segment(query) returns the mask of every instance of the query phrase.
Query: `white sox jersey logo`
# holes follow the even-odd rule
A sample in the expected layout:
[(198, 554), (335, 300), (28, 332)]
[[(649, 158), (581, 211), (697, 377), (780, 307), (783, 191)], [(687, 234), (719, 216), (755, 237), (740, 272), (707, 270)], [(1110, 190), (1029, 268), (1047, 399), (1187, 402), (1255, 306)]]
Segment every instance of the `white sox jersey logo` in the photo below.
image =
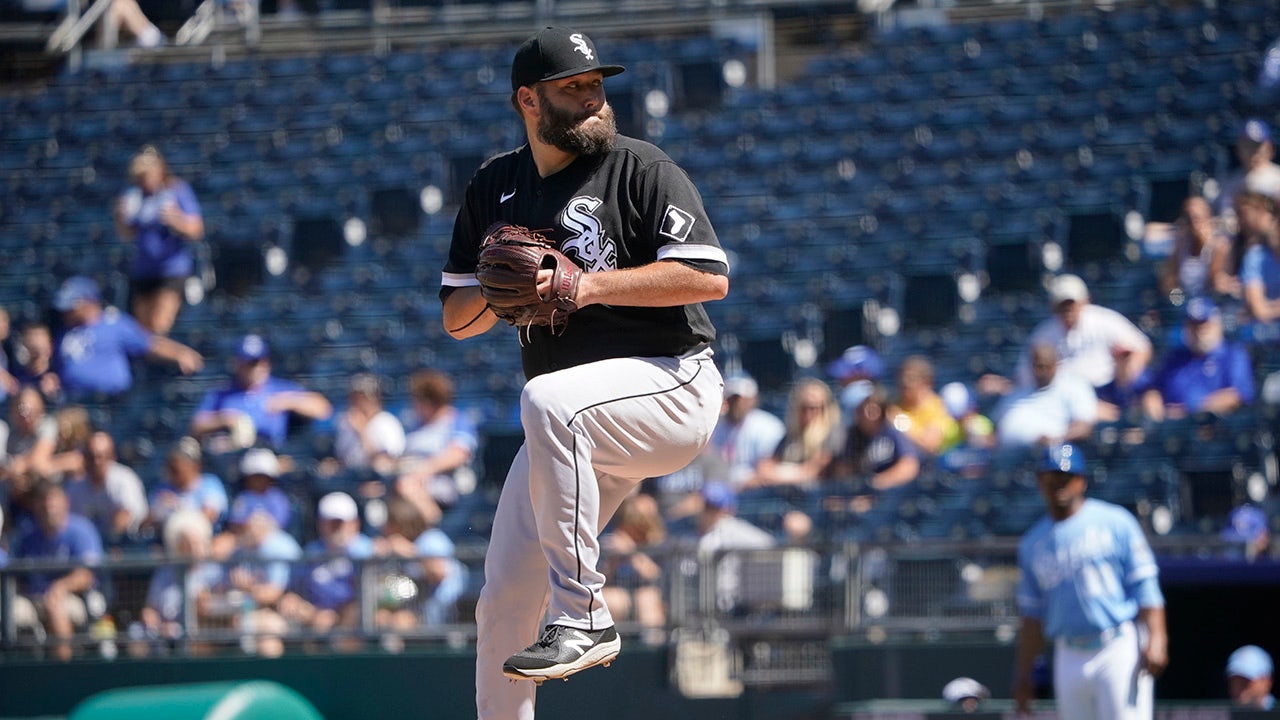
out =
[(570, 35), (570, 40), (574, 43), (576, 51), (584, 55), (587, 60), (591, 60), (594, 56), (592, 51), (581, 33), (574, 33)]
[(572, 635), (563, 641), (563, 645), (576, 651), (579, 656), (584, 655), (593, 643), (590, 637), (579, 631), (573, 629)]
[(578, 196), (569, 201), (562, 214), (561, 224), (574, 235), (562, 244), (562, 251), (575, 257), (585, 271), (594, 272), (616, 269), (617, 261), (617, 250), (615, 241), (605, 236), (599, 219), (592, 214), (602, 204), (602, 200), (588, 196)]

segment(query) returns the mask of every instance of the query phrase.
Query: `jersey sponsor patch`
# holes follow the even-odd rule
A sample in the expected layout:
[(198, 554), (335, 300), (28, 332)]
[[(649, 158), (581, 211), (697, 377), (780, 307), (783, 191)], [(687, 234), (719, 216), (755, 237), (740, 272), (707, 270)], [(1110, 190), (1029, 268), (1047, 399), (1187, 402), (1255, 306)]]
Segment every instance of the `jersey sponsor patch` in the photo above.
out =
[(695, 218), (688, 212), (674, 205), (669, 204), (665, 211), (661, 228), (659, 233), (678, 242), (685, 242), (688, 237), (695, 222)]

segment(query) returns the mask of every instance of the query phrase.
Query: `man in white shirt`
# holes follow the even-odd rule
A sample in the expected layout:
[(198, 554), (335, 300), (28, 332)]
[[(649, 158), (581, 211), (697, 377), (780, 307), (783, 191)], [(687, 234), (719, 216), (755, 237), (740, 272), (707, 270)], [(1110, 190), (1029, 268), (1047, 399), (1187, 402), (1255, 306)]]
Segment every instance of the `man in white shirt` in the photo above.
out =
[(1077, 275), (1065, 274), (1052, 279), (1049, 290), (1049, 300), (1053, 316), (1041, 322), (1032, 333), (1028, 342), (1028, 348), (1019, 360), (1016, 376), (1019, 387), (1035, 387), (1031, 364), (1030, 348), (1044, 343), (1055, 349), (1058, 360), (1058, 369), (1088, 382), (1102, 400), (1121, 405), (1125, 404), (1135, 382), (1147, 368), (1152, 356), (1152, 344), (1143, 332), (1121, 313), (1091, 302), (1086, 283)]
[(69, 479), (66, 483), (66, 494), (72, 512), (86, 517), (94, 524), (106, 545), (113, 544), (135, 533), (148, 514), (148, 505), (142, 481), (133, 470), (117, 461), (114, 442), (109, 433), (98, 431), (90, 435), (83, 450), (85, 468), (84, 477)]
[(1080, 442), (1088, 439), (1096, 423), (1098, 406), (1096, 396), (1090, 385), (1064, 369), (1053, 345), (1042, 342), (1033, 346), (1030, 355), (1034, 383), (1030, 386), (1020, 386), (1002, 400), (993, 411), (998, 444), (1003, 449), (1045, 447), (1064, 442)]
[(389, 473), (405, 449), (406, 438), (403, 426), (397, 418), (383, 408), (380, 386), (377, 378), (370, 374), (360, 373), (352, 377), (349, 385), (348, 408), (339, 419), (334, 448), (335, 455), (344, 468), (356, 470), (370, 468), (381, 473)]
[(758, 386), (755, 380), (744, 374), (725, 379), (724, 409), (714, 430), (708, 450), (717, 454), (725, 463), (728, 469), (728, 480), (736, 489), (745, 486), (754, 478), (756, 463), (763, 458), (771, 457), (785, 434), (785, 425), (780, 419), (758, 406)]

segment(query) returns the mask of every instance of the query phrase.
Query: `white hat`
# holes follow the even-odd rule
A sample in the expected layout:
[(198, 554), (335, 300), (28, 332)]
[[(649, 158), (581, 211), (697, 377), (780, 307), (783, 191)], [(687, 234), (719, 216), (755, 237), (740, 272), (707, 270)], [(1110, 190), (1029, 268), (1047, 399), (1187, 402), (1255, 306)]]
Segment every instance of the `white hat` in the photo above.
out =
[(1071, 274), (1064, 274), (1054, 278), (1051, 282), (1049, 292), (1050, 304), (1055, 306), (1067, 301), (1082, 302), (1088, 301), (1089, 295), (1086, 284), (1079, 276)]
[(280, 473), (280, 463), (274, 452), (267, 448), (255, 448), (246, 452), (240, 462), (240, 472), (242, 477), (247, 477), (253, 475), (265, 475), (272, 478), (277, 478)]
[(334, 519), (349, 521), (357, 519), (358, 515), (358, 509), (356, 503), (350, 495), (340, 491), (336, 491), (327, 494), (319, 500), (317, 514), (320, 519)]
[(956, 703), (968, 698), (985, 699), (990, 697), (990, 690), (974, 679), (967, 677), (958, 677), (947, 683), (942, 692), (943, 698), (949, 702)]
[(959, 418), (966, 414), (973, 406), (973, 397), (967, 386), (961, 382), (952, 382), (945, 385), (940, 389), (939, 394), (948, 413), (954, 418)]
[(747, 375), (736, 375), (725, 380), (724, 391), (724, 396), (727, 398), (736, 396), (749, 397), (756, 397), (758, 393), (758, 385), (756, 381)]

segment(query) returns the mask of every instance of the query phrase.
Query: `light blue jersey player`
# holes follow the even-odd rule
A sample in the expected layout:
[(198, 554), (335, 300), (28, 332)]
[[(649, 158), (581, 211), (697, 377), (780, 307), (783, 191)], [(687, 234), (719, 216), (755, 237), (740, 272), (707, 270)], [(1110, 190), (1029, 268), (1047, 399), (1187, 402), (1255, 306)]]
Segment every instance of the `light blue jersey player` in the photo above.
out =
[(1153, 717), (1153, 679), (1167, 665), (1167, 641), (1163, 597), (1157, 581), (1158, 566), (1137, 520), (1124, 508), (1085, 496), (1085, 459), (1079, 448), (1068, 443), (1049, 446), (1037, 469), (1037, 481), (1049, 512), (1021, 538), (1018, 555), (1022, 575), (1017, 598), (1022, 621), (1016, 653), (1014, 696), (1019, 713), (1028, 712), (1033, 697), (1032, 666), (1048, 637), (1054, 641), (1054, 691), (1058, 716), (1064, 720), (1139, 720)]

